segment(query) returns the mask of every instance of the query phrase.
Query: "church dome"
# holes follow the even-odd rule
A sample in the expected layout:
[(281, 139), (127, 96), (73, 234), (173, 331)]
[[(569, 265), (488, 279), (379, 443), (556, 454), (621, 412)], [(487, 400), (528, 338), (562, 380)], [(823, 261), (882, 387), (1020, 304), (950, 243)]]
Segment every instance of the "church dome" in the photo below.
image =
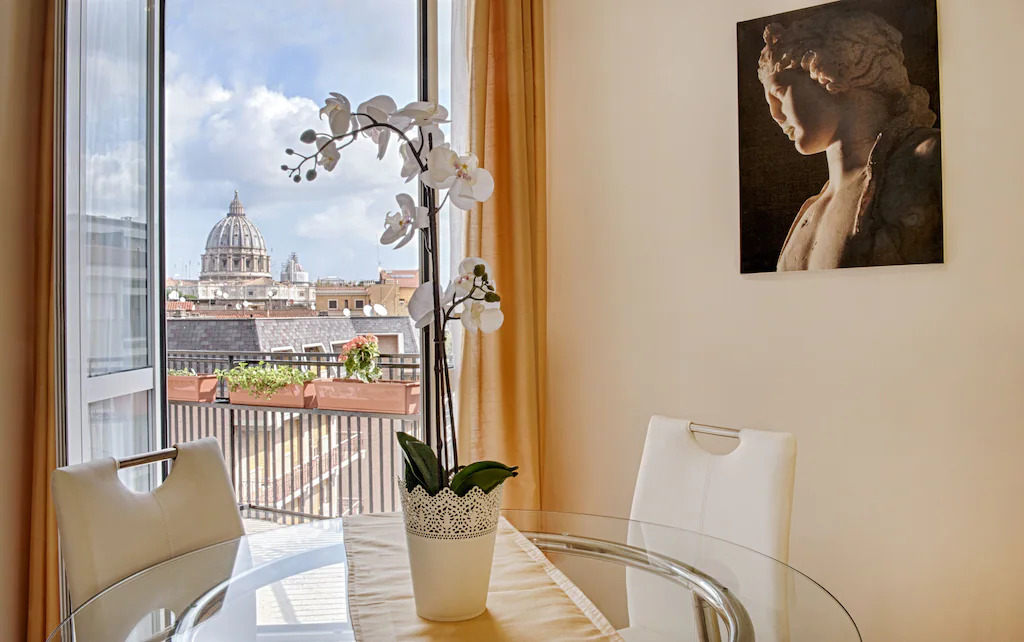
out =
[(208, 236), (206, 244), (207, 251), (228, 247), (252, 249), (266, 251), (265, 240), (256, 225), (246, 216), (244, 207), (240, 201), (236, 189), (234, 198), (230, 204), (228, 214), (215, 224)]
[(219, 279), (242, 280), (270, 277), (270, 259), (264, 238), (256, 225), (247, 216), (236, 190), (227, 215), (213, 226), (207, 238), (206, 250), (202, 258), (201, 280)]

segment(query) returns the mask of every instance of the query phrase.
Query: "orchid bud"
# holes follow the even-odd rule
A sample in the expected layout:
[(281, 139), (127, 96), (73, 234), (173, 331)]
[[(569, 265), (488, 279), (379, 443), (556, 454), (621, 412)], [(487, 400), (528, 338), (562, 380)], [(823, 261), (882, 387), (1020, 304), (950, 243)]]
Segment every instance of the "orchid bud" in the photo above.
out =
[(491, 292), (485, 293), (485, 302), (493, 303), (500, 301), (500, 297), (497, 293)]
[(297, 175), (293, 177), (293, 181), (296, 183), (302, 182), (301, 181), (301, 176)]
[(287, 148), (285, 151), (286, 155), (290, 155), (294, 154), (294, 150), (290, 148)]
[(288, 165), (284, 164), (283, 163), (280, 167), (280, 169), (284, 171), (288, 170)]
[(474, 266), (473, 272), (474, 276), (478, 277), (482, 277), (486, 275), (485, 268), (483, 264), (478, 264)]
[(317, 177), (317, 173), (315, 169), (311, 169), (307, 171), (305, 176), (307, 181), (312, 181)]
[(306, 129), (300, 136), (300, 141), (304, 143), (313, 143), (316, 139), (316, 135), (315, 131), (311, 129)]

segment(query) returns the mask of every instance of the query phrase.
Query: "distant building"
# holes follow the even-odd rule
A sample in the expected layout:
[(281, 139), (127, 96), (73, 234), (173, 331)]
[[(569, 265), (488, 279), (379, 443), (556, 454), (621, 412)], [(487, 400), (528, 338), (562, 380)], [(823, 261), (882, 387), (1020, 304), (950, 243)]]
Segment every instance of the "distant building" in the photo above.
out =
[(293, 252), (286, 264), (280, 282), (273, 280), (271, 273), (271, 260), (264, 237), (254, 222), (248, 216), (236, 190), (226, 215), (214, 225), (207, 237), (206, 248), (201, 258), (201, 272), (198, 280), (168, 279), (167, 289), (177, 291), (180, 296), (196, 303), (195, 314), (201, 315), (210, 311), (249, 311), (314, 310), (316, 305), (316, 289), (298, 261), (297, 255)]
[(282, 270), (280, 280), (283, 283), (288, 283), (305, 284), (309, 283), (309, 275), (299, 263), (297, 253), (293, 252)]
[(387, 316), (408, 316), (408, 302), (419, 283), (418, 270), (390, 270), (380, 269), (378, 279), (374, 281), (347, 281), (331, 277), (318, 281), (317, 288), (316, 307), (319, 312), (328, 316), (344, 316), (344, 310), (349, 309), (349, 316), (362, 316), (364, 306), (382, 305), (387, 311)]

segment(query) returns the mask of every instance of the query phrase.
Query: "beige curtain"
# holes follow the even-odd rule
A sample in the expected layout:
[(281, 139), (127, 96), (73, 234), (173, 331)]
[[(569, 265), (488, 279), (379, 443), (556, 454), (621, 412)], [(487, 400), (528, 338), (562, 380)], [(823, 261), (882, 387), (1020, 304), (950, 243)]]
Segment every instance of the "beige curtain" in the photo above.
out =
[[(51, 0), (5, 3), (1, 41), (6, 43), (5, 51), (15, 55), (3, 56), (0, 65), (18, 66), (15, 74), (9, 68), (1, 74), (0, 91), (7, 107), (3, 117), (18, 121), (18, 142), (8, 140), (3, 149), (27, 168), (18, 185), (11, 186), (16, 200), (29, 205), (16, 215), (30, 218), (29, 235), (23, 242), (34, 248), (33, 252), (30, 306), (30, 335), (24, 338), (30, 358), (31, 385), (29, 422), (24, 427), (31, 455), (25, 470), (31, 478), (24, 486), (31, 489), (30, 518), (20, 526), (27, 531), (28, 576), (24, 578), (24, 592), (27, 603), (26, 639), (32, 642), (42, 641), (59, 622), (60, 617), (56, 523), (49, 482), (56, 461), (54, 389), (54, 330), (53, 215), (53, 92), (55, 3)], [(11, 191), (4, 190), (5, 198), (11, 198)]]
[(521, 474), (505, 486), (505, 508), (540, 509), (541, 464), (544, 432), (546, 341), (546, 203), (543, 0), (475, 0), (471, 16), (470, 148), (494, 177), (496, 186), (492, 198), (469, 213), (466, 220), (467, 255), (487, 259), (502, 300), (505, 321), (502, 329), (489, 335), (466, 334), (460, 381), (460, 436), (469, 438), (472, 459), (493, 459), (520, 466)]

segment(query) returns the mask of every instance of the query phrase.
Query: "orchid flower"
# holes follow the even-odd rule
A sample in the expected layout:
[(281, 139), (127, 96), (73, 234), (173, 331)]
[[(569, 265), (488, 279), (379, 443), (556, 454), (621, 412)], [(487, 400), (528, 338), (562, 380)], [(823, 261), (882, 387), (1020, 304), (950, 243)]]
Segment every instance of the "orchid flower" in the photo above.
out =
[(476, 266), (479, 265), (483, 267), (483, 273), (488, 274), (490, 267), (484, 259), (477, 257), (467, 257), (460, 262), (458, 275), (452, 281), (444, 294), (442, 303), (449, 306), (454, 300), (463, 298), (470, 295), (474, 287), (477, 276), (476, 271)]
[(335, 92), (331, 92), (331, 96), (325, 99), (325, 106), (320, 109), (320, 117), (327, 115), (332, 134), (336, 137), (346, 134), (349, 130), (351, 124), (352, 114), (349, 100), (342, 94)]
[(426, 186), (438, 189), (449, 189), (449, 198), (454, 206), (464, 210), (470, 209), (478, 202), (483, 202), (491, 196), (494, 186), (493, 178), (488, 170), (479, 167), (477, 157), (471, 153), (460, 157), (446, 144), (432, 149), (428, 155), (428, 170), (422, 174), (421, 179)]
[(316, 139), (316, 145), (319, 150), (320, 157), (317, 162), (330, 172), (334, 169), (340, 159), (340, 152), (332, 139), (325, 136), (321, 136)]
[(401, 172), (402, 177), (408, 182), (418, 175), (421, 170), (420, 162), (415, 155), (420, 154), (424, 147), (423, 141), (430, 141), (434, 146), (444, 144), (444, 134), (437, 125), (429, 125), (421, 129), (422, 139), (418, 137), (411, 139), (411, 143), (403, 143), (399, 148), (400, 155), (403, 160), (403, 166)]
[(407, 307), (410, 317), (415, 321), (415, 327), (419, 329), (425, 327), (431, 323), (434, 309), (434, 294), (432, 281), (425, 281), (416, 289), (410, 298)]
[[(357, 112), (366, 115), (357, 115), (353, 116), (355, 127), (360, 128), (372, 125), (374, 121), (378, 123), (387, 123), (391, 113), (397, 110), (396, 102), (390, 97), (385, 95), (379, 95), (359, 105)], [(363, 133), (369, 137), (378, 145), (378, 160), (382, 159), (385, 155), (392, 131), (385, 127), (376, 127)]]
[(404, 193), (395, 196), (401, 210), (387, 215), (385, 223), (387, 227), (380, 239), (382, 244), (389, 245), (398, 241), (394, 249), (398, 249), (409, 243), (414, 237), (415, 230), (427, 227), (428, 222), (427, 207), (417, 207), (411, 196)]
[(503, 325), (504, 316), (499, 303), (491, 303), (475, 301), (466, 304), (466, 308), (461, 315), (460, 320), (467, 331), (473, 332), (478, 330), (484, 333), (494, 332)]
[(433, 102), (416, 101), (409, 104), (400, 110), (394, 111), (389, 118), (389, 123), (404, 131), (412, 127), (425, 127), (429, 125), (449, 122), (447, 108)]

